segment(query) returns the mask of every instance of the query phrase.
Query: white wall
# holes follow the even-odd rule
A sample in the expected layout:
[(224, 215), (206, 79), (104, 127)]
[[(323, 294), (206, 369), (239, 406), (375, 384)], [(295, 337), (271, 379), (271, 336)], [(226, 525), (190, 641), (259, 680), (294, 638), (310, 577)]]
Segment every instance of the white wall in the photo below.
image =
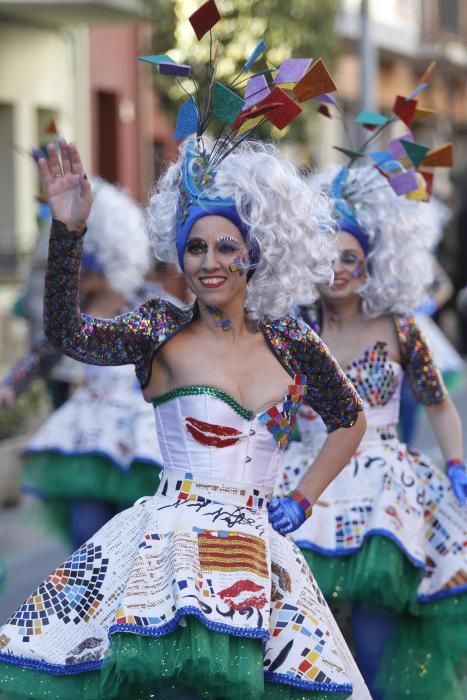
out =
[[(55, 111), (58, 116), (58, 127), (63, 134), (79, 143), (88, 161), (90, 153), (89, 138), (89, 108), (87, 30), (83, 29), (56, 31), (3, 23), (0, 27), (0, 103), (12, 104), (14, 111), (13, 143), (27, 150), (38, 143), (37, 112), (39, 108)], [(16, 153), (12, 175), (14, 182), (15, 217), (18, 249), (22, 252), (28, 252), (36, 239), (35, 198), (38, 189), (35, 166), (31, 158)]]

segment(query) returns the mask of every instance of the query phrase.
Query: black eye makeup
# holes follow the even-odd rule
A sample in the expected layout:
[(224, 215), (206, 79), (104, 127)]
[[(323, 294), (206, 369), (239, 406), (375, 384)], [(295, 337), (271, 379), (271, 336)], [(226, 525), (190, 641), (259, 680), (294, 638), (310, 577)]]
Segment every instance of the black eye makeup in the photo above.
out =
[(205, 255), (208, 251), (208, 245), (204, 239), (198, 238), (190, 238), (187, 243), (186, 250), (189, 254), (194, 255)]
[[(236, 255), (245, 247), (242, 243), (236, 239), (230, 236), (223, 236), (216, 241), (216, 247), (219, 253), (227, 255)], [(190, 255), (205, 255), (208, 251), (208, 243), (202, 238), (195, 237), (188, 240), (186, 250)]]

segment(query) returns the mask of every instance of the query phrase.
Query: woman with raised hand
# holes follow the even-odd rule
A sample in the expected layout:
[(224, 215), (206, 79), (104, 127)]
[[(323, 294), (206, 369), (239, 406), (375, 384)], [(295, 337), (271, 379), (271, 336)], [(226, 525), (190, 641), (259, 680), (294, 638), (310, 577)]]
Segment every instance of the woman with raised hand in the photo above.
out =
[[(134, 364), (146, 400), (153, 403), (164, 471), (157, 493), (114, 517), (49, 577), (1, 629), (0, 689), (33, 697), (168, 697), (325, 699), (370, 696), (302, 555), (282, 533), (296, 529), (311, 513), (313, 503), (354, 452), (366, 426), (358, 396), (323, 344), (306, 325), (286, 315), (292, 304), (314, 285), (331, 280), (332, 226), (326, 199), (313, 193), (292, 166), (280, 160), (273, 147), (243, 143), (212, 169), (204, 140), (187, 140), (177, 162), (166, 171), (150, 200), (150, 227), (159, 258), (178, 264), (197, 303), (184, 310), (154, 298), (133, 311), (105, 321), (79, 312), (78, 278), (82, 245), (91, 204), (91, 191), (76, 146), (60, 141), (61, 158), (53, 145), (39, 167), (54, 216), (46, 284), (45, 318), (48, 339), (74, 358), (95, 364)], [(268, 513), (268, 506), (297, 410), (305, 396), (326, 422), (329, 435), (310, 472), (296, 490), (278, 501)], [(306, 259), (310, 264), (298, 272), (296, 261)]]

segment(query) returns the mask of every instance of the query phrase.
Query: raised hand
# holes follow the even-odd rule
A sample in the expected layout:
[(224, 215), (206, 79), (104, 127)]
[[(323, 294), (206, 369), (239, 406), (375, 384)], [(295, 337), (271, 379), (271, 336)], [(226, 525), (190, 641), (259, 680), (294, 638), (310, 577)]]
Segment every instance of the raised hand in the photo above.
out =
[(60, 159), (57, 147), (53, 144), (49, 144), (47, 148), (49, 159), (41, 158), (38, 163), (42, 184), (48, 196), (48, 201), (53, 217), (64, 223), (69, 231), (83, 231), (92, 205), (92, 196), (91, 187), (84, 170), (78, 150), (74, 145), (62, 138), (59, 139)]

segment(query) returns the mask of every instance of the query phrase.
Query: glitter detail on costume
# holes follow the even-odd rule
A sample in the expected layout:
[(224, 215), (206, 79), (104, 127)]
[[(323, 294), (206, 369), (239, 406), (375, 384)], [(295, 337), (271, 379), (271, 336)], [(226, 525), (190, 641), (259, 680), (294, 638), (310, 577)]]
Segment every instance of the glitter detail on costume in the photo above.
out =
[(192, 319), (192, 312), (181, 309), (162, 299), (152, 299), (138, 308), (113, 319), (102, 319), (80, 313), (78, 304), (80, 262), (83, 245), (83, 237), (69, 231), (62, 222), (54, 220), (51, 228), (48, 265), (45, 283), (44, 316), (44, 327), (48, 340), (63, 352), (77, 360), (97, 365), (135, 364), (137, 376), (143, 388), (148, 384), (151, 375), (153, 355), (164, 341)]
[(277, 406), (273, 406), (258, 417), (260, 422), (268, 428), (281, 449), (286, 446), (295, 425), (297, 412), (306, 394), (307, 388), (305, 375), (296, 375), (294, 378), (294, 384), (289, 385), (287, 394), (280, 410)]
[[(434, 363), (433, 355), (423, 332), (418, 326), (415, 318), (411, 316), (394, 316), (393, 320), (398, 338), (401, 357), (401, 364), (408, 380), (415, 399), (424, 405), (432, 405), (444, 401), (447, 397), (446, 389), (440, 372)], [(317, 334), (321, 333), (322, 324), (321, 309), (321, 303), (317, 301), (313, 304), (299, 306), (298, 310), (301, 318), (312, 327)], [(357, 390), (360, 394), (360, 386), (356, 386)], [(381, 354), (377, 362), (382, 360)]]
[(17, 396), (26, 391), (35, 379), (42, 376), (47, 376), (50, 370), (61, 356), (58, 350), (51, 346), (48, 340), (44, 337), (40, 337), (33, 345), (30, 352), (20, 359), (10, 370), (2, 382), (0, 386), (7, 386), (12, 388)]
[(401, 363), (412, 390), (415, 399), (424, 405), (431, 405), (442, 402), (448, 397), (441, 374), (435, 365), (431, 351), (423, 333), (417, 325), (416, 320), (412, 317), (395, 317), (394, 321), (398, 335), (401, 352)]
[(154, 406), (159, 406), (178, 397), (185, 396), (206, 394), (218, 398), (226, 403), (243, 418), (250, 420), (254, 417), (253, 412), (240, 405), (234, 398), (224, 391), (214, 387), (199, 385), (192, 385), (178, 388), (170, 391), (153, 399), (152, 402)]
[[(51, 230), (44, 313), (46, 334), (51, 343), (73, 358), (91, 364), (104, 365), (135, 364), (137, 376), (143, 389), (149, 384), (154, 355), (163, 344), (193, 320), (193, 307), (181, 309), (164, 300), (152, 299), (137, 309), (114, 319), (101, 319), (80, 313), (78, 303), (79, 269), (83, 237), (68, 231), (63, 223), (54, 220)], [(290, 375), (303, 374), (307, 376), (308, 388), (306, 400), (324, 420), (329, 433), (341, 427), (352, 427), (363, 405), (354, 389), (317, 335), (300, 319), (285, 317), (275, 320), (264, 320), (258, 324), (272, 351)]]
[(383, 342), (377, 342), (371, 347), (366, 348), (361, 357), (350, 364), (346, 369), (346, 374), (353, 384), (362, 400), (370, 406), (386, 405), (392, 397), (398, 386), (399, 382), (395, 374), (394, 367), (388, 360), (387, 344)]
[(321, 417), (329, 433), (341, 427), (351, 427), (356, 423), (359, 411), (363, 410), (363, 405), (358, 395), (325, 345), (308, 325), (300, 319), (287, 317), (273, 321), (263, 321), (262, 327), (271, 347), (287, 370), (292, 369), (294, 374), (305, 374), (307, 378), (307, 392), (305, 400)]

